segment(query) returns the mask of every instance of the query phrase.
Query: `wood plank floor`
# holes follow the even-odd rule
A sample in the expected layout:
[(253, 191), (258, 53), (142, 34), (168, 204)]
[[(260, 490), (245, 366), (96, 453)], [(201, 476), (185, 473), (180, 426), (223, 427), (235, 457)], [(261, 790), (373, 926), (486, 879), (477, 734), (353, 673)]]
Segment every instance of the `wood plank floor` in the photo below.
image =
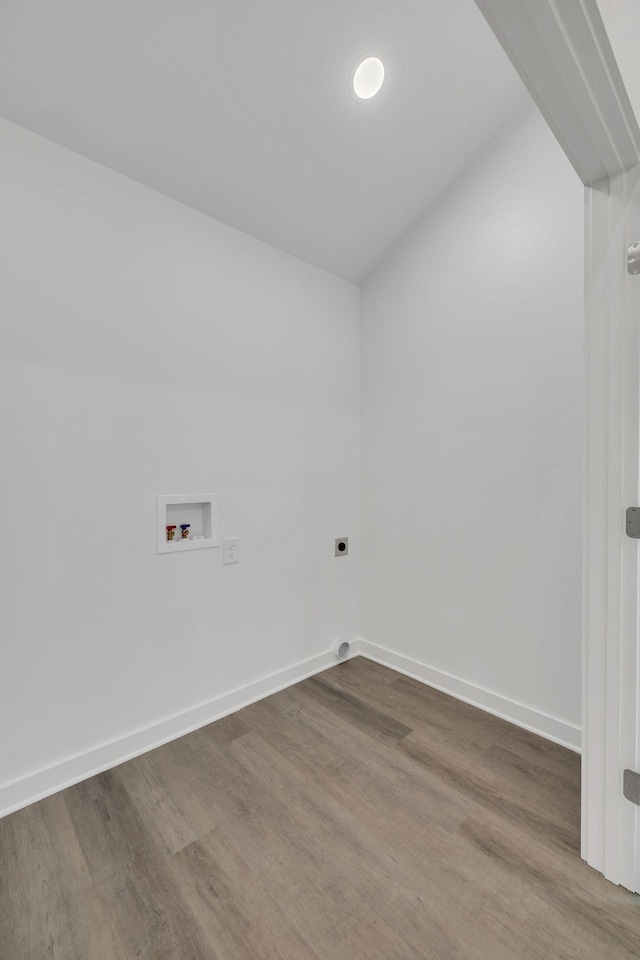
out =
[(575, 754), (359, 657), (0, 821), (0, 957), (4, 960), (322, 960), (637, 960), (640, 955), (640, 899), (605, 881), (579, 860), (579, 759)]

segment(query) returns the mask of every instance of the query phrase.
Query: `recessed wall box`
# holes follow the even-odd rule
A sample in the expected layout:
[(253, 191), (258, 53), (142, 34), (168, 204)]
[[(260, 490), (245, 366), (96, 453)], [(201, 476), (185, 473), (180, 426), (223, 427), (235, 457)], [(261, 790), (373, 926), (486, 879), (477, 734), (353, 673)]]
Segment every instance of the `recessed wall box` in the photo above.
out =
[[(219, 546), (218, 499), (216, 494), (184, 494), (180, 495), (157, 495), (157, 553), (178, 553), (187, 550), (200, 549)], [(172, 526), (177, 529), (178, 535), (169, 541), (166, 528)], [(188, 538), (183, 539), (180, 535), (180, 526), (188, 525)]]
[(335, 538), (335, 557), (348, 556), (348, 537)]

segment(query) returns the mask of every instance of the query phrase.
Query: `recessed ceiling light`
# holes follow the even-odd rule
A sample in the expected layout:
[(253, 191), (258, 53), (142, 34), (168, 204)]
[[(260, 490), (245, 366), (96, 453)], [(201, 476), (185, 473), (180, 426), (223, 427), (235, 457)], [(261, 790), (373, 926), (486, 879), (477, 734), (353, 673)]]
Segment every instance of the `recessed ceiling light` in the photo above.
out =
[(370, 99), (378, 93), (382, 86), (384, 79), (384, 66), (380, 59), (373, 57), (368, 57), (360, 62), (353, 73), (352, 82), (352, 86), (353, 92), (358, 99), (366, 100)]

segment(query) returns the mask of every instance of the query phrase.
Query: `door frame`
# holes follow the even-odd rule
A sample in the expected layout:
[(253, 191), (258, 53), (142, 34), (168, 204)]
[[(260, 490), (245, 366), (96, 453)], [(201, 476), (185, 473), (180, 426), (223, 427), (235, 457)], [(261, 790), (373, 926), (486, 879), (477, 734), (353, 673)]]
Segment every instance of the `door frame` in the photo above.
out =
[(627, 274), (625, 253), (630, 243), (640, 239), (640, 131), (596, 0), (475, 0), (585, 186), (585, 419), (583, 569), (582, 763), (582, 857), (608, 879), (640, 893), (640, 818), (637, 808), (622, 796), (622, 775), (624, 768), (640, 769), (638, 637), (638, 544), (625, 535), (625, 507), (638, 504), (640, 361), (638, 326), (640, 319), (640, 278)]

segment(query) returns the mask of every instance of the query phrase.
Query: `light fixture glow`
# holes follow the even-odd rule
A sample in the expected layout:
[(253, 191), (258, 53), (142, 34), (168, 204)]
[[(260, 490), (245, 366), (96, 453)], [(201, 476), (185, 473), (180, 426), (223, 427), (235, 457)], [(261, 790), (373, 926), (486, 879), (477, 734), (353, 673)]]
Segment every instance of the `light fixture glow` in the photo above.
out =
[(370, 99), (378, 93), (382, 86), (384, 79), (384, 66), (380, 59), (373, 57), (368, 57), (359, 63), (353, 75), (352, 83), (353, 91), (357, 98), (364, 100)]

